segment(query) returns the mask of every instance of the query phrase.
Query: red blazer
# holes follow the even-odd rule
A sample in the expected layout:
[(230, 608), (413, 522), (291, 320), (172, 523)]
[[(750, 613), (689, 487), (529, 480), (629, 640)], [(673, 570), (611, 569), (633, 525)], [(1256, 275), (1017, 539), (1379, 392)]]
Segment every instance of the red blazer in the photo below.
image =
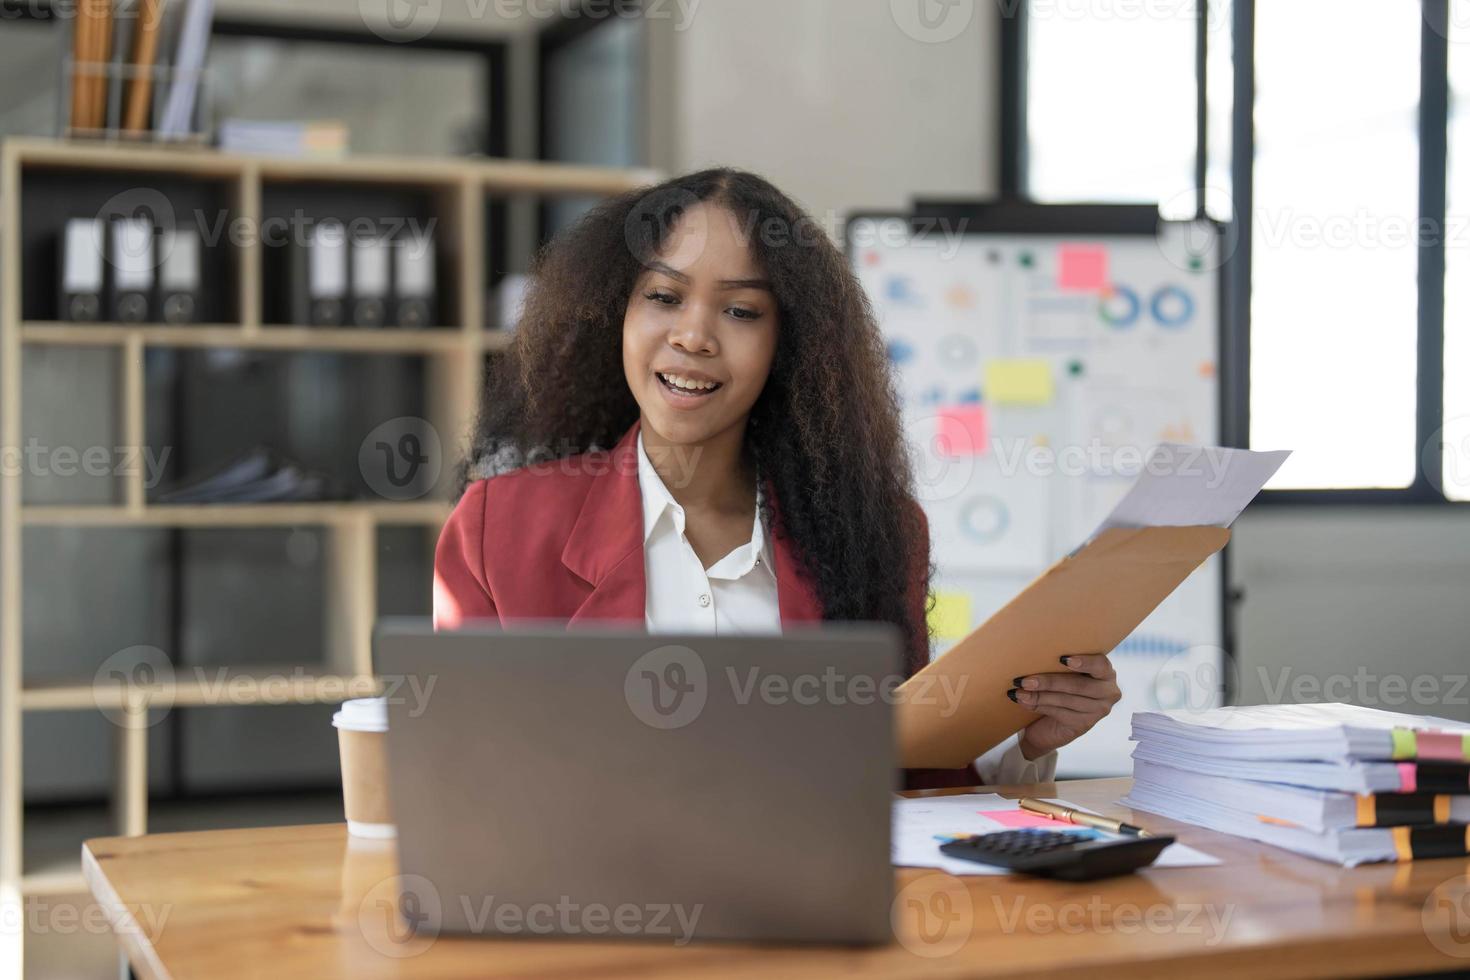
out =
[[(612, 450), (585, 453), (532, 465), (470, 484), (441, 532), (435, 559), (433, 614), (436, 628), (454, 629), (465, 623), (552, 619), (569, 623), (601, 621), (645, 621), (646, 591), (641, 498), (637, 469), (638, 422), (634, 423)], [(771, 535), (782, 625), (822, 620), (822, 604), (798, 564), (789, 538), (779, 532), (779, 506), (774, 493), (769, 494), (777, 519)], [(973, 770), (907, 770), (912, 788), (974, 784)], [(916, 574), (912, 594), (917, 622), (924, 622), (923, 576)], [(927, 529), (922, 536), (921, 568), (928, 564)]]

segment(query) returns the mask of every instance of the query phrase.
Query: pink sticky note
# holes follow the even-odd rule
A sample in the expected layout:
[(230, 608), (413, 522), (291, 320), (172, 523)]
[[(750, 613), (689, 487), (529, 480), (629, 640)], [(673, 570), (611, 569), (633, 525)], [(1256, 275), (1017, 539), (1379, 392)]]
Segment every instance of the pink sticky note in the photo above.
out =
[(949, 456), (981, 455), (988, 451), (988, 426), (985, 406), (981, 404), (966, 404), (939, 409), (938, 451)]
[(1108, 255), (1106, 247), (1097, 245), (1063, 244), (1058, 247), (1058, 288), (1064, 290), (1097, 291), (1108, 286)]
[(1010, 828), (1030, 828), (1034, 827), (1054, 829), (1074, 829), (1076, 825), (1025, 810), (1008, 810), (976, 811), (981, 815)]

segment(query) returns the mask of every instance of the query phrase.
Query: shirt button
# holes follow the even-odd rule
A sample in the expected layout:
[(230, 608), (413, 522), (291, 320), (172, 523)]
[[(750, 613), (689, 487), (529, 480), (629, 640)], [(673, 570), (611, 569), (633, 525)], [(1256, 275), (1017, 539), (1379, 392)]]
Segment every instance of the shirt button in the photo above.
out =
[(699, 595), (698, 600), (700, 607), (708, 607), (711, 602), (711, 596), (707, 593)]

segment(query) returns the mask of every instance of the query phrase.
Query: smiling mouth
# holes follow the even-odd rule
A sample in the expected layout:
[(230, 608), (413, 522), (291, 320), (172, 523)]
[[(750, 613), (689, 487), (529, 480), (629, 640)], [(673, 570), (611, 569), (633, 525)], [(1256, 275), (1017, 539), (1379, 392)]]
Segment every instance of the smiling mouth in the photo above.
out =
[(687, 397), (702, 397), (710, 395), (724, 386), (718, 382), (699, 381), (670, 374), (656, 373), (657, 377), (662, 385), (676, 394)]

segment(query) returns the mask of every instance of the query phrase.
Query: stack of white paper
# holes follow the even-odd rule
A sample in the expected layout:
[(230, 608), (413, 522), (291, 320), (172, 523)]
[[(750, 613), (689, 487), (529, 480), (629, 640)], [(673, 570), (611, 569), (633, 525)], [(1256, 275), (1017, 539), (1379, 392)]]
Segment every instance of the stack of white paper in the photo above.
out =
[(1135, 808), (1344, 864), (1466, 854), (1470, 834), (1470, 726), (1450, 721), (1339, 704), (1231, 707), (1196, 712), (1140, 713), (1133, 716), (1135, 786), (1122, 802)]
[(1153, 449), (1133, 485), (1093, 534), (1093, 538), (1113, 527), (1134, 528), (1165, 526), (1230, 526), (1291, 454), (1290, 450), (1260, 451), (1163, 443)]

